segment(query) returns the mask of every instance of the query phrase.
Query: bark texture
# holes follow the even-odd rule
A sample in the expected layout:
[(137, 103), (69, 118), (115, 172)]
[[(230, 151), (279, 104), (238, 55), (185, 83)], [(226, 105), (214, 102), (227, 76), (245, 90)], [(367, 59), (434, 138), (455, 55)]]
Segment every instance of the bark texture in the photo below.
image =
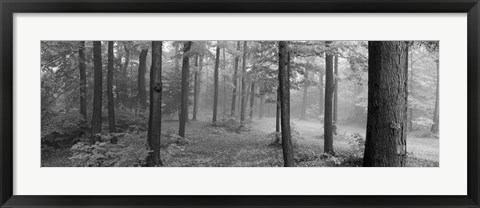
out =
[(406, 143), (407, 121), (408, 73), (406, 61), (407, 51), (407, 46), (406, 42), (400, 41), (369, 41), (368, 48), (368, 52), (369, 56), (368, 61), (369, 70), (368, 77), (368, 111), (366, 141), (363, 165), (368, 167), (401, 166), (405, 166), (406, 150)]
[(186, 121), (188, 114), (187, 115), (188, 102), (189, 80), (189, 75), (190, 71), (189, 66), (189, 57), (187, 53), (189, 52), (191, 47), (192, 43), (191, 41), (187, 41), (184, 43), (183, 50), (182, 71), (182, 79), (181, 96), (180, 113), (179, 136), (184, 137), (185, 137), (185, 129)]
[[(236, 101), (237, 89), (238, 71), (238, 67), (239, 57), (237, 56), (235, 56), (234, 65), (234, 72), (232, 80), (233, 80), (233, 90), (232, 97), (231, 112), (231, 116), (235, 116)], [(237, 51), (241, 50), (240, 49), (240, 41), (237, 41)]]
[(431, 132), (436, 133), (439, 131), (439, 60), (435, 60), (436, 64), (437, 78), (436, 83), (437, 81), (436, 90), (436, 96), (434, 113), (433, 120), (434, 123), (431, 128)]
[(93, 51), (94, 73), (94, 96), (93, 101), (92, 124), (92, 135), (96, 134), (101, 133), (102, 117), (102, 82), (103, 78), (102, 71), (102, 66), (101, 45), (101, 41), (93, 41)]
[(107, 73), (107, 95), (108, 115), (109, 131), (110, 133), (114, 133), (116, 132), (115, 123), (115, 112), (113, 88), (114, 66), (114, 62), (113, 41), (108, 41), (108, 49), (107, 51), (108, 55), (107, 62), (108, 60)]
[(220, 49), (220, 48), (218, 45), (216, 48), (216, 55), (214, 73), (214, 94), (213, 113), (212, 122), (215, 126), (216, 125), (217, 119), (218, 101), (218, 94), (219, 70)]
[[(325, 77), (325, 102), (324, 107), (325, 105), (324, 116), (324, 152), (329, 154), (334, 155), (333, 142), (333, 89), (334, 85), (333, 80), (333, 54), (328, 50), (325, 57), (326, 68)], [(330, 47), (331, 41), (326, 41), (325, 43), (328, 49)]]
[(150, 73), (150, 110), (149, 115), (148, 136), (148, 140), (147, 140), (149, 147), (152, 151), (149, 154), (147, 161), (148, 166), (153, 167), (158, 166), (162, 166), (162, 163), (160, 155), (161, 122), (161, 116), (162, 94), (162, 41), (152, 41), (152, 63)]
[(80, 113), (85, 121), (87, 120), (86, 98), (86, 72), (85, 53), (85, 41), (80, 41), (79, 46), (79, 62), (80, 82)]
[(146, 72), (146, 60), (148, 52), (148, 49), (142, 49), (139, 58), (138, 78), (138, 94), (139, 104), (142, 110), (146, 110), (147, 105), (145, 76)]
[(287, 48), (287, 43), (284, 41), (280, 41), (279, 44), (279, 82), (280, 90), (281, 112), (282, 148), (283, 150), (284, 166), (287, 167), (294, 167), (293, 152), (293, 148), (291, 139), (290, 118), (290, 92), (289, 88), (290, 84), (289, 76), (289, 72), (287, 68), (288, 55)]
[(244, 41), (243, 48), (242, 68), (241, 87), (241, 99), (240, 120), (242, 123), (245, 119), (246, 107), (246, 83), (245, 79), (246, 69), (247, 48), (247, 41)]

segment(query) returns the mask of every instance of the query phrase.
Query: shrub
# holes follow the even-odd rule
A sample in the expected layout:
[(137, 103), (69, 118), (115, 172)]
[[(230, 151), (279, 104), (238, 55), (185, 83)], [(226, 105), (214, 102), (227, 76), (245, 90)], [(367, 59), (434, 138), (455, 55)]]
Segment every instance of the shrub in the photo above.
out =
[(227, 131), (232, 132), (240, 133), (242, 132), (249, 131), (251, 130), (250, 126), (246, 123), (245, 122), (243, 123), (238, 120), (234, 117), (229, 117), (231, 116), (223, 118), (220, 122), (218, 122), (214, 125), (217, 127), (222, 127), (226, 129)]
[(137, 111), (127, 108), (123, 106), (119, 106), (121, 107), (116, 108), (116, 126), (119, 130), (124, 131), (147, 131), (148, 129), (147, 125), (148, 123), (148, 111)]
[(421, 117), (412, 121), (413, 127), (413, 129), (417, 130), (430, 131), (431, 126), (434, 124), (433, 120), (428, 118), (422, 117)]
[(353, 133), (355, 134), (350, 135), (350, 140), (353, 142), (350, 142), (351, 146), (351, 150), (345, 154), (339, 154), (334, 156), (327, 154), (322, 154), (321, 158), (325, 159), (328, 166), (341, 167), (359, 167), (363, 165), (363, 156), (365, 148), (365, 138), (361, 135), (357, 133)]
[[(267, 135), (267, 136), (270, 140), (269, 146), (276, 146), (281, 147), (282, 145), (282, 138), (281, 132), (273, 132)], [(297, 141), (300, 139), (301, 139), (300, 134), (297, 128), (295, 123), (291, 122), (290, 126), (291, 134), (291, 138), (293, 147), (296, 147), (298, 143)]]
[(412, 130), (414, 131), (410, 132), (410, 134), (411, 136), (421, 138), (438, 138), (438, 134), (432, 133), (431, 131), (431, 127), (434, 123), (432, 119), (427, 118), (423, 117), (421, 117), (412, 121)]
[(69, 113), (61, 113), (53, 114), (50, 116), (42, 118), (41, 127), (41, 134), (42, 150), (48, 146), (55, 147), (63, 147), (68, 146), (78, 141), (78, 138), (84, 135), (85, 131), (88, 127), (85, 121), (81, 115), (77, 112), (71, 112)]
[[(73, 166), (80, 167), (133, 167), (144, 166), (146, 163), (146, 159), (150, 151), (145, 141), (144, 134), (139, 134), (138, 132), (131, 133), (118, 133), (110, 135), (103, 134), (99, 135), (102, 141), (97, 141), (94, 145), (87, 142), (79, 142), (72, 146), (70, 149), (73, 155), (69, 158)], [(112, 137), (117, 137), (119, 140), (117, 144), (113, 144), (109, 142)]]

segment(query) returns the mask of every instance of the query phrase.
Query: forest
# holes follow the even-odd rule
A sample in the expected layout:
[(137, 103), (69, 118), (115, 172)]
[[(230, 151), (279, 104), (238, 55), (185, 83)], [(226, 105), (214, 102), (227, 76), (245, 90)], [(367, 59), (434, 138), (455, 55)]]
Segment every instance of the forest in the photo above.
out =
[(41, 167), (439, 167), (439, 41), (228, 41), (41, 41)]

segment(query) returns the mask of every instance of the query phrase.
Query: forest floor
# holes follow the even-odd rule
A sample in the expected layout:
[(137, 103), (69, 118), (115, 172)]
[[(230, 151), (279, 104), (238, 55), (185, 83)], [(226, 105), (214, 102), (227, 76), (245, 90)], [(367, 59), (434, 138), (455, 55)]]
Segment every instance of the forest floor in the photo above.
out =
[[(281, 145), (273, 145), (275, 126), (275, 118), (268, 118), (256, 119), (246, 124), (246, 128), (241, 131), (231, 131), (223, 127), (214, 127), (210, 124), (209, 117), (200, 116), (198, 121), (189, 121), (186, 126), (186, 138), (189, 143), (182, 145), (168, 145), (174, 142), (162, 139), (163, 150), (162, 157), (165, 166), (176, 167), (277, 167), (283, 165)], [(291, 119), (298, 134), (294, 140), (296, 166), (304, 167), (343, 166), (357, 166), (362, 164), (358, 160), (358, 144), (351, 135), (358, 133), (364, 137), (366, 131), (359, 127), (339, 125), (338, 134), (334, 136), (334, 148), (337, 156), (323, 155), (323, 128), (323, 124), (316, 120), (303, 120)], [(434, 138), (420, 138), (408, 137), (407, 141), (408, 155), (407, 166), (432, 166), (437, 167), (439, 158), (439, 140)], [(56, 151), (47, 157), (42, 157), (42, 167), (60, 166), (70, 166), (68, 161), (71, 154), (68, 148)], [(171, 131), (175, 132), (178, 128), (178, 121), (172, 120), (162, 121), (162, 132)], [(145, 141), (146, 138), (139, 137)]]

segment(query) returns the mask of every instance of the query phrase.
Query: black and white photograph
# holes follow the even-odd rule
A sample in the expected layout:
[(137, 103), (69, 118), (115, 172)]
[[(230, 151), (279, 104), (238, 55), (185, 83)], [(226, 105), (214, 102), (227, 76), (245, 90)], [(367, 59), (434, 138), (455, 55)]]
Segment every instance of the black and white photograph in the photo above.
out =
[(439, 112), (440, 42), (432, 40), (402, 40), (388, 41), (356, 40), (88, 40), (61, 41), (41, 41), (41, 147), (41, 167), (321, 167), (439, 167)]

